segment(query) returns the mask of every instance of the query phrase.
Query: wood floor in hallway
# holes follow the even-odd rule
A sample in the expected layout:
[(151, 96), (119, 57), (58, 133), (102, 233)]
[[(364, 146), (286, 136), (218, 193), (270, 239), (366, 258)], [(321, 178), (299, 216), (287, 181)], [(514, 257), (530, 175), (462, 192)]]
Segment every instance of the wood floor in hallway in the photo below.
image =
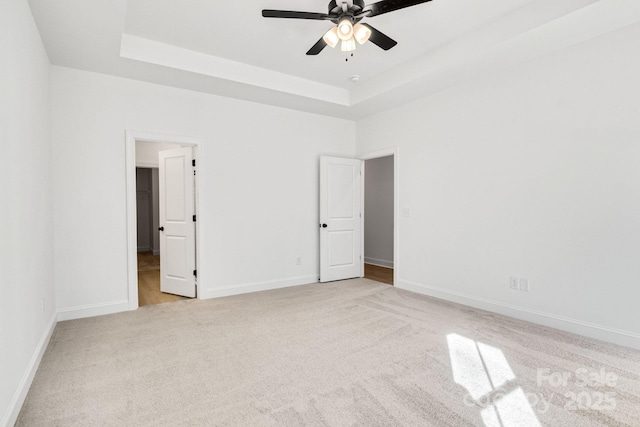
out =
[(160, 291), (160, 256), (154, 256), (152, 252), (138, 252), (138, 298), (140, 307), (144, 306), (171, 302), (188, 299), (184, 297), (176, 295), (164, 293)]
[(365, 263), (365, 278), (387, 284), (393, 285), (394, 270), (391, 268), (384, 267), (376, 265), (370, 264)]

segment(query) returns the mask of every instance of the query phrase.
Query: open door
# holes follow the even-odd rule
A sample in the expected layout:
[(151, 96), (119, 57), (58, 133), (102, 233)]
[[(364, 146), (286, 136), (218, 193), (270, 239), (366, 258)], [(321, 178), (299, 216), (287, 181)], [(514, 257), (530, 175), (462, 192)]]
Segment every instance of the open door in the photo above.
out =
[(320, 281), (325, 282), (359, 277), (363, 274), (362, 245), (361, 187), (362, 177), (362, 160), (348, 159), (322, 156), (320, 160)]
[(178, 149), (159, 152), (159, 197), (160, 251), (160, 278), (162, 292), (194, 298), (196, 294), (195, 263), (195, 218), (194, 181), (193, 153), (192, 146)]

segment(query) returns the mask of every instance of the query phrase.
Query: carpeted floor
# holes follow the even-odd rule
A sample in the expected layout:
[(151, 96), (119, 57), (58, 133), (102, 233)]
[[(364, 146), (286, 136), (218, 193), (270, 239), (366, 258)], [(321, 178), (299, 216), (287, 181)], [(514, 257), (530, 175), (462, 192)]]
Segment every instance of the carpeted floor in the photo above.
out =
[(635, 351), (399, 290), (364, 278), (355, 280), (311, 285), (205, 301), (193, 300), (143, 307), (136, 311), (59, 323), (19, 416), (18, 426), (184, 426), (219, 425), (256, 426), (467, 426), (640, 426), (640, 352)]

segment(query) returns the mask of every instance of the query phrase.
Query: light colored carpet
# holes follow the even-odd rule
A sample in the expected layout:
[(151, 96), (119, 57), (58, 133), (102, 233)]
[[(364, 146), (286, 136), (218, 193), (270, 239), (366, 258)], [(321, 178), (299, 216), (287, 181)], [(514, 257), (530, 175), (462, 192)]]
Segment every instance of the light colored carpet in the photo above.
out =
[[(133, 312), (59, 323), (17, 421), (18, 426), (178, 426), (221, 425), (256, 426), (380, 426), (401, 425), (424, 426), (640, 426), (640, 352), (635, 351), (395, 289), (366, 279), (325, 283), (205, 301), (192, 300), (145, 307)], [(607, 381), (585, 383), (584, 378), (602, 376)]]

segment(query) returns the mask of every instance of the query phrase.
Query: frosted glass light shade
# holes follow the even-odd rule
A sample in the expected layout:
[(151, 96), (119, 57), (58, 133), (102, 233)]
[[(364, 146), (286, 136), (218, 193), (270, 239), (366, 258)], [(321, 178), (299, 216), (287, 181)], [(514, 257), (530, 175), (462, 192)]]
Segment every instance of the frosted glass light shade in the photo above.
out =
[(337, 33), (339, 38), (343, 41), (347, 41), (353, 37), (353, 26), (350, 20), (351, 19), (343, 19), (338, 25), (337, 27), (338, 31)]
[(358, 42), (361, 45), (368, 41), (372, 33), (370, 29), (364, 25), (363, 25), (359, 23), (354, 26), (353, 31), (354, 37)]
[(340, 40), (338, 36), (338, 28), (336, 27), (332, 27), (323, 37), (323, 39), (327, 45), (333, 48), (337, 45)]
[(347, 40), (343, 40), (341, 44), (341, 51), (346, 52), (350, 52), (355, 50), (356, 48), (356, 44), (354, 38), (352, 37), (351, 39)]

